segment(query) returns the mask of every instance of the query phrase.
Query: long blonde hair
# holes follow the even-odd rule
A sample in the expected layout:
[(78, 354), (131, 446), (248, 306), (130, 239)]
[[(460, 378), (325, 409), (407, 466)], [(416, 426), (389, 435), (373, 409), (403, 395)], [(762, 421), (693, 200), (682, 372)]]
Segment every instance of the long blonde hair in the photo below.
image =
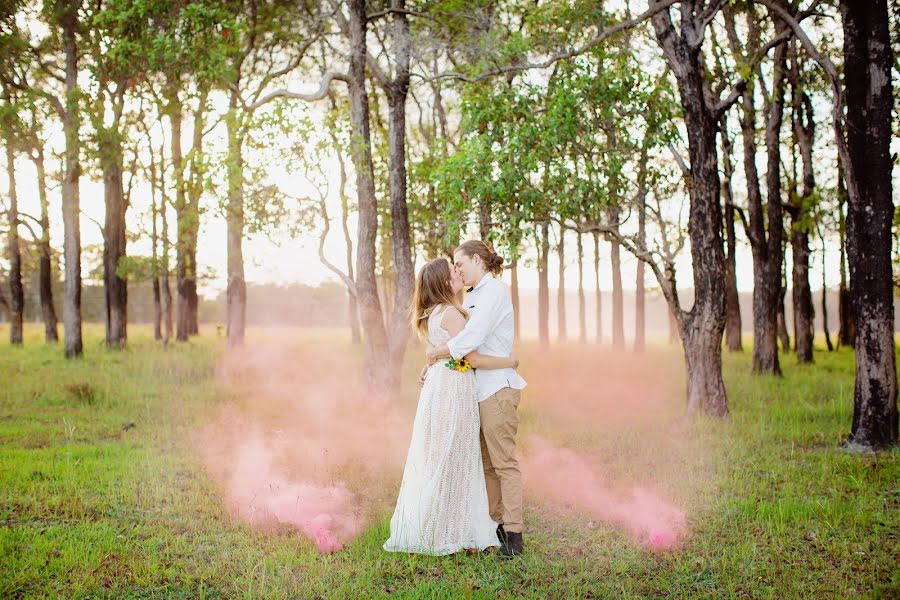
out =
[(423, 266), (417, 275), (411, 309), (413, 326), (420, 338), (427, 339), (428, 333), (428, 319), (436, 307), (442, 305), (452, 306), (468, 319), (468, 313), (462, 308), (460, 295), (454, 294), (451, 285), (452, 274), (449, 261), (444, 258), (438, 258), (430, 261)]

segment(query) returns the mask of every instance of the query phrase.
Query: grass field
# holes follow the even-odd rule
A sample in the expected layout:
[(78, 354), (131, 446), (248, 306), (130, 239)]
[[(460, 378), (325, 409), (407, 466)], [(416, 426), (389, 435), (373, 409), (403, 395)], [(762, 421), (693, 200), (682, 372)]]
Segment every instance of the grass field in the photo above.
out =
[[(98, 326), (87, 327), (85, 359), (65, 362), (61, 348), (43, 345), (38, 327), (30, 326), (24, 349), (7, 345), (8, 331), (0, 328), (0, 508), (0, 598), (41, 597), (90, 598), (352, 598), (392, 596), (404, 598), (661, 598), (900, 598), (900, 451), (859, 456), (839, 449), (852, 415), (853, 353), (816, 351), (814, 366), (799, 366), (791, 355), (783, 358), (784, 379), (750, 376), (750, 353), (725, 357), (725, 374), (732, 416), (726, 423), (702, 419), (687, 425), (669, 426), (682, 408), (683, 379), (677, 350), (658, 347), (643, 360), (615, 357), (595, 349), (573, 346), (543, 355), (526, 343), (522, 349), (522, 373), (533, 382), (523, 401), (521, 435), (537, 434), (589, 453), (610, 480), (653, 480), (675, 498), (688, 515), (690, 531), (681, 549), (660, 555), (647, 551), (616, 527), (562, 508), (527, 502), (525, 556), (506, 563), (493, 556), (409, 557), (383, 553), (391, 507), (385, 504), (361, 535), (339, 553), (322, 556), (307, 539), (292, 530), (263, 531), (234, 520), (223, 503), (220, 485), (207, 472), (192, 433), (218, 416), (224, 406), (244, 403), (241, 388), (225, 388), (216, 373), (224, 342), (212, 328), (186, 345), (158, 348), (145, 328), (132, 327), (127, 351), (105, 352)], [(292, 330), (278, 334), (279, 342), (295, 348), (329, 345), (352, 355), (343, 332)], [(562, 388), (547, 372), (580, 372), (580, 387)], [(399, 409), (413, 411), (416, 385), (406, 385)], [(407, 381), (414, 381), (418, 356), (415, 350), (404, 368)], [(273, 338), (272, 332), (252, 330), (250, 344)], [(384, 484), (390, 496), (400, 474)]]

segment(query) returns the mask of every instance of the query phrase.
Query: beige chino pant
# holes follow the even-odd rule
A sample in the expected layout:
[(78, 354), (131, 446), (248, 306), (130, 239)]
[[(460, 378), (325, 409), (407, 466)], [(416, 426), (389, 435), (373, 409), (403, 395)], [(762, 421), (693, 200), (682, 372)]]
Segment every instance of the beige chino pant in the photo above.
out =
[(516, 454), (516, 436), (518, 424), (517, 409), (521, 395), (520, 390), (505, 387), (479, 403), (481, 425), (480, 442), (491, 519), (503, 525), (506, 531), (519, 533), (523, 532), (523, 499), (521, 475)]

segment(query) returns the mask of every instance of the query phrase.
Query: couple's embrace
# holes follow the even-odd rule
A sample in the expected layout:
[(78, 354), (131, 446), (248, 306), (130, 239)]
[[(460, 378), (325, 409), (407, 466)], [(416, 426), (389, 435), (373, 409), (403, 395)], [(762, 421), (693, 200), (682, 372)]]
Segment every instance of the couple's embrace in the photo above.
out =
[(428, 344), (426, 363), (420, 379), (422, 385), (407, 460), (385, 550), (440, 555), (500, 546), (500, 556), (511, 557), (522, 553), (523, 509), (521, 476), (515, 450), (518, 421), (516, 412), (525, 382), (515, 371), (519, 361), (512, 355), (514, 316), (508, 289), (496, 278), (502, 271), (503, 260), (481, 241), (471, 239), (454, 250), (452, 266), (444, 257), (425, 264), (418, 274), (412, 308), (414, 328)]

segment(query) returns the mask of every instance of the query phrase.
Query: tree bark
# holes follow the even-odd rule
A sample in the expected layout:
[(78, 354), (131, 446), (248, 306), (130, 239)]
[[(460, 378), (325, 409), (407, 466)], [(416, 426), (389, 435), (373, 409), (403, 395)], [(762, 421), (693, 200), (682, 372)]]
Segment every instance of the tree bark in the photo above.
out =
[(586, 343), (587, 339), (586, 326), (586, 305), (584, 285), (584, 270), (583, 266), (584, 259), (583, 236), (580, 232), (576, 232), (578, 267), (578, 297), (579, 319), (579, 342)]
[[(708, 104), (711, 94), (705, 80), (705, 66), (698, 51), (693, 50), (688, 40), (695, 44), (702, 39), (702, 31), (698, 31), (693, 3), (687, 0), (682, 4), (681, 35), (676, 32), (668, 9), (653, 15), (652, 22), (656, 38), (676, 78), (686, 126), (690, 164), (690, 194), (689, 228), (696, 300), (690, 311), (678, 316), (687, 369), (687, 415), (693, 415), (700, 411), (717, 416), (726, 416), (728, 412), (727, 398), (721, 370), (721, 342), (725, 325), (724, 302), (724, 252), (722, 236), (722, 214), (719, 198), (720, 191), (716, 145), (716, 136), (718, 116)], [(651, 7), (659, 1), (651, 0)]]
[(600, 263), (599, 248), (599, 232), (593, 231), (594, 253), (595, 296), (596, 324), (596, 343), (601, 344), (603, 340), (602, 313), (602, 298), (599, 277), (599, 267)]
[(246, 287), (242, 247), (244, 224), (243, 182), (242, 131), (238, 109), (238, 92), (234, 91), (230, 95), (229, 114), (226, 119), (228, 142), (227, 175), (228, 187), (228, 202), (226, 210), (227, 238), (227, 290), (226, 327), (229, 348), (243, 345), (245, 338), (246, 314)]
[[(752, 84), (742, 96), (741, 127), (744, 159), (743, 164), (747, 188), (749, 227), (748, 236), (752, 252), (754, 281), (753, 296), (753, 348), (752, 369), (754, 373), (781, 374), (778, 356), (777, 338), (778, 328), (778, 301), (781, 285), (781, 264), (782, 232), (780, 170), (780, 134), (782, 121), (786, 54), (786, 44), (781, 44), (775, 50), (773, 61), (773, 78), (771, 94), (766, 107), (767, 118), (765, 132), (767, 155), (767, 172), (766, 176), (767, 202), (764, 210), (758, 172), (756, 165), (756, 109)], [(737, 36), (731, 11), (726, 9), (726, 30), (735, 59), (746, 62), (749, 58), (741, 48)], [(753, 13), (748, 18), (750, 25), (749, 37), (754, 44), (759, 44), (760, 32)]]
[(846, 143), (852, 170), (846, 178), (848, 194), (847, 240), (853, 310), (857, 326), (854, 407), (850, 443), (861, 448), (884, 448), (895, 446), (898, 441), (897, 382), (894, 341), (894, 313), (891, 250), (894, 209), (892, 198), (891, 117), (893, 102), (891, 72), (893, 61), (888, 25), (887, 0), (874, 0), (864, 3), (840, 0), (844, 37), (844, 69), (847, 114)]
[[(615, 350), (624, 350), (624, 309), (621, 270), (621, 262), (620, 243), (614, 238), (610, 238), (610, 263), (612, 274), (612, 345)], [(607, 213), (610, 226), (618, 233), (618, 221), (620, 217), (620, 211), (618, 206), (613, 204), (609, 208)]]
[(565, 228), (560, 226), (559, 238), (557, 248), (557, 254), (559, 266), (557, 294), (557, 316), (558, 340), (563, 343), (567, 341), (567, 330), (565, 298)]
[(23, 329), (24, 291), (22, 283), (21, 262), (21, 255), (18, 231), (19, 216), (18, 211), (18, 201), (15, 171), (15, 155), (13, 147), (12, 134), (7, 131), (6, 140), (6, 152), (9, 199), (8, 219), (9, 227), (7, 238), (8, 259), (10, 264), (9, 271), (9, 281), (10, 297), (8, 302), (10, 323), (10, 343), (17, 345), (23, 344)]
[(158, 341), (162, 341), (162, 307), (159, 266), (159, 253), (158, 216), (159, 210), (157, 206), (156, 193), (156, 182), (155, 165), (151, 164), (151, 211), (152, 215), (151, 230), (152, 263), (153, 267), (152, 274), (152, 282), (153, 304), (154, 308), (153, 315), (154, 339)]
[(64, 171), (62, 189), (62, 206), (64, 230), (64, 245), (65, 279), (63, 311), (65, 356), (70, 359), (80, 357), (83, 352), (81, 302), (80, 191), (79, 181), (81, 172), (79, 156), (80, 150), (79, 134), (80, 124), (80, 113), (78, 105), (78, 54), (76, 46), (77, 4), (71, 3), (60, 19), (65, 60), (65, 93), (63, 116), (63, 125), (65, 141)]
[(384, 391), (383, 373), (387, 367), (385, 359), (388, 343), (377, 286), (376, 274), (377, 202), (375, 191), (371, 146), (369, 104), (366, 88), (366, 17), (364, 0), (349, 0), (350, 70), (349, 94), (352, 129), (351, 157), (355, 168), (358, 202), (357, 279), (356, 283), (360, 317), (364, 339), (364, 355), (367, 377), (375, 394)]
[(794, 99), (794, 130), (801, 156), (803, 185), (801, 194), (796, 203), (791, 205), (790, 212), (792, 218), (791, 233), (792, 263), (792, 296), (794, 319), (795, 352), (800, 363), (813, 363), (814, 312), (809, 274), (810, 253), (809, 242), (809, 214), (815, 188), (815, 182), (812, 159), (815, 127), (812, 110), (812, 104), (808, 96), (797, 89), (797, 78), (795, 74), (792, 87)]
[(823, 325), (823, 331), (825, 336), (827, 349), (830, 352), (834, 350), (834, 346), (831, 337), (828, 321), (827, 298), (827, 294), (826, 275), (827, 271), (826, 250), (826, 246), (823, 238), (822, 249), (822, 294), (821, 301)]
[(392, 0), (391, 6), (394, 11), (394, 31), (393, 36), (395, 76), (388, 86), (389, 125), (388, 132), (390, 206), (392, 229), (391, 235), (393, 264), (395, 279), (395, 289), (389, 339), (390, 354), (389, 361), (389, 391), (399, 393), (401, 368), (410, 330), (408, 314), (413, 295), (414, 281), (407, 200), (406, 144), (406, 103), (410, 82), (410, 33), (405, 0)]
[(847, 202), (847, 193), (839, 158), (838, 183), (838, 224), (840, 259), (840, 279), (838, 303), (839, 320), (838, 341), (838, 346), (855, 347), (856, 337), (856, 327), (852, 309), (850, 292), (847, 280), (846, 247), (846, 223), (844, 209)]
[(126, 206), (123, 178), (122, 151), (120, 142), (115, 132), (108, 132), (109, 142), (102, 146), (105, 196), (104, 250), (103, 256), (106, 303), (106, 344), (108, 348), (122, 348), (127, 343), (127, 282), (117, 272), (120, 259), (125, 256), (126, 246), (125, 218)]
[(732, 142), (729, 136), (727, 122), (723, 116), (720, 133), (723, 150), (723, 170), (724, 178), (722, 186), (722, 192), (725, 203), (724, 220), (726, 239), (725, 286), (725, 309), (726, 313), (725, 338), (727, 348), (732, 352), (742, 352), (742, 325), (739, 298), (736, 282), (736, 254), (735, 209), (732, 188), (734, 169), (732, 162), (733, 149)]
[(549, 348), (549, 293), (548, 270), (548, 258), (550, 250), (549, 233), (549, 220), (545, 220), (541, 222), (541, 232), (538, 251), (538, 262), (537, 266), (538, 270), (539, 285), (538, 292), (538, 322), (539, 342), (540, 348), (545, 349)]
[(783, 352), (788, 353), (791, 349), (791, 342), (787, 327), (785, 309), (786, 287), (785, 279), (783, 277), (777, 303), (777, 320), (776, 318), (778, 336), (780, 340)]
[(206, 105), (209, 91), (208, 87), (203, 87), (200, 92), (197, 110), (194, 114), (191, 153), (191, 165), (190, 182), (186, 189), (187, 203), (184, 216), (185, 260), (182, 283), (187, 301), (187, 329), (189, 335), (199, 335), (199, 310), (197, 254), (201, 213), (200, 202), (203, 191), (202, 170), (204, 134)]
[(514, 259), (511, 264), (510, 268), (511, 272), (511, 284), (510, 288), (514, 319), (514, 339), (518, 342), (521, 338), (521, 320), (519, 307), (520, 303), (518, 277), (518, 259)]
[[(641, 354), (645, 350), (646, 341), (645, 288), (645, 265), (643, 261), (638, 260), (636, 267), (635, 317), (635, 328), (634, 351)], [(643, 249), (646, 245), (646, 194), (640, 194), (638, 208), (638, 230), (636, 242)]]
[[(349, 200), (346, 192), (347, 174), (343, 153), (336, 135), (332, 129), (331, 134), (333, 146), (338, 160), (340, 177), (339, 192), (341, 204), (341, 222), (346, 251), (346, 273), (351, 282), (355, 280), (353, 261), (353, 244), (349, 227)], [(351, 331), (351, 344), (356, 345), (361, 344), (362, 339), (360, 329), (357, 298), (353, 290), (348, 287), (347, 293), (348, 299), (348, 320)], [(337, 108), (332, 96), (332, 107)]]
[(45, 329), (45, 342), (50, 343), (58, 342), (58, 320), (53, 302), (52, 279), (52, 258), (50, 240), (49, 203), (47, 192), (47, 184), (44, 151), (39, 145), (34, 151), (32, 158), (37, 174), (38, 188), (41, 210), (40, 225), (41, 225), (39, 286), (42, 317)]

